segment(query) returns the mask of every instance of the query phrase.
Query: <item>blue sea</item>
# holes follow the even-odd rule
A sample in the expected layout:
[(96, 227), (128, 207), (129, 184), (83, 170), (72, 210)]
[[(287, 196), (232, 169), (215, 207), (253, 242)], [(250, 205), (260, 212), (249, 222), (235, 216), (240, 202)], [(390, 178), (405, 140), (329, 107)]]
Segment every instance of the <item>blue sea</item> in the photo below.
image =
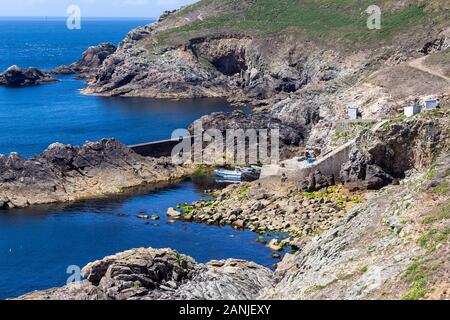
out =
[[(161, 101), (145, 99), (96, 97), (80, 95), (78, 91), (85, 87), (85, 83), (70, 76), (61, 76), (61, 82), (26, 88), (12, 88), (0, 87), (0, 153), (7, 154), (17, 152), (24, 156), (31, 156), (45, 150), (49, 144), (56, 142), (79, 145), (88, 140), (92, 141), (104, 138), (115, 138), (127, 144), (134, 144), (157, 140), (168, 139), (174, 129), (185, 128), (196, 119), (205, 114), (217, 111), (229, 111), (233, 109), (223, 100), (208, 99), (180, 101)], [(0, 71), (14, 64), (24, 68), (31, 67), (49, 70), (63, 64), (67, 65), (81, 58), (82, 53), (90, 46), (108, 41), (118, 44), (132, 28), (150, 23), (146, 20), (92, 20), (83, 21), (81, 30), (70, 30), (66, 28), (66, 23), (64, 19), (41, 20), (24, 20), (0, 19)]]
[[(83, 266), (89, 262), (125, 250), (137, 247), (173, 248), (192, 256), (200, 262), (233, 257), (245, 259), (269, 266), (274, 263), (269, 249), (255, 242), (259, 236), (251, 232), (211, 226), (178, 222), (174, 224), (168, 222), (165, 213), (168, 207), (174, 207), (179, 203), (210, 198), (202, 192), (205, 186), (193, 181), (186, 181), (181, 183), (137, 190), (129, 194), (100, 200), (94, 200), (62, 205), (43, 206), (20, 210), (0, 210), (0, 299), (14, 297), (31, 291), (65, 285), (68, 275), (66, 271), (69, 265)], [(84, 87), (84, 82), (69, 76), (63, 76), (58, 83), (26, 88), (10, 88), (0, 87), (0, 153), (17, 152), (24, 156), (31, 156), (41, 152), (51, 143), (81, 144), (88, 140), (96, 140), (107, 137), (114, 137), (128, 144), (132, 144), (169, 138), (173, 130), (186, 127), (202, 115), (217, 111), (231, 111), (231, 107), (222, 100), (207, 100), (163, 101), (143, 99), (94, 97), (81, 95), (78, 91)], [(94, 20), (83, 21), (81, 30), (71, 31), (65, 28), (65, 20), (53, 20), (0, 19), (0, 70), (15, 64), (25, 68), (31, 66), (43, 69), (50, 69), (63, 64), (69, 64), (80, 58), (82, 53), (87, 47), (108, 41), (118, 44), (130, 29), (150, 22), (145, 20)], [(160, 215), (161, 220), (148, 224), (136, 217), (143, 212)]]

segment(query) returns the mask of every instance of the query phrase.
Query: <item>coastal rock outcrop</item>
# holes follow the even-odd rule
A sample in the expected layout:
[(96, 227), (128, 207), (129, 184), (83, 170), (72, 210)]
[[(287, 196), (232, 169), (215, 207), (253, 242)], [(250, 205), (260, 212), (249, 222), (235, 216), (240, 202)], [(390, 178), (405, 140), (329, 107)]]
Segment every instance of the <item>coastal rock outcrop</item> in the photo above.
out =
[(190, 257), (178, 253), (169, 249), (142, 249), (131, 250), (90, 263), (82, 269), (82, 275), (86, 280), (82, 282), (71, 284), (61, 288), (35, 292), (23, 296), (17, 299), (24, 300), (177, 300), (184, 299), (188, 300), (221, 299), (244, 300), (255, 299), (263, 288), (272, 286), (273, 282), (272, 277), (273, 273), (268, 269), (246, 261), (232, 259), (221, 261), (212, 261), (206, 264), (199, 264)]
[(167, 181), (181, 177), (189, 172), (189, 168), (173, 165), (169, 159), (161, 158), (144, 158), (114, 139), (105, 139), (98, 142), (89, 142), (80, 147), (73, 146), (56, 143), (51, 145), (43, 153), (32, 158), (23, 158), (14, 153), (9, 156), (0, 155), (0, 207), (12, 208), (17, 207), (25, 207), (30, 205), (70, 201), (81, 199), (97, 197), (122, 192), (128, 188), (150, 183)]
[[(275, 129), (279, 130), (280, 140), (284, 144), (297, 146), (305, 140), (300, 129), (292, 127), (283, 123), (278, 119), (271, 117), (269, 113), (255, 113), (247, 114), (241, 110), (237, 110), (230, 113), (219, 112), (201, 117), (198, 121), (201, 123), (203, 130), (215, 129), (225, 133), (227, 129), (238, 130), (240, 129), (245, 130), (267, 130), (270, 138), (270, 131)], [(192, 133), (194, 129), (194, 125), (190, 125), (189, 129)]]
[(118, 48), (111, 42), (107, 42), (94, 46), (89, 47), (83, 54), (81, 59), (68, 66), (60, 66), (52, 70), (51, 73), (56, 74), (79, 74), (83, 78), (90, 78), (94, 76), (102, 65), (106, 58), (113, 54)]
[(410, 170), (416, 170), (429, 166), (432, 162), (448, 145), (449, 140), (447, 129), (449, 125), (448, 110), (443, 110), (434, 117), (430, 118), (425, 116), (400, 122), (388, 123), (377, 132), (365, 131), (358, 138), (356, 144), (350, 154), (349, 161), (342, 166), (340, 178), (343, 183), (370, 189), (379, 189), (391, 183), (404, 178)]
[(0, 74), (0, 85), (4, 85), (8, 86), (17, 87), (31, 86), (58, 81), (48, 73), (35, 68), (31, 68), (23, 69), (15, 65), (13, 65), (6, 70)]
[(401, 185), (391, 185), (381, 190), (368, 195), (366, 201), (351, 210), (336, 225), (310, 241), (296, 253), (287, 255), (278, 266), (275, 277), (280, 280), (274, 288), (268, 288), (259, 298), (264, 299), (383, 299), (403, 299), (407, 300), (430, 299), (448, 299), (450, 260), (449, 206), (450, 158), (447, 153), (435, 161), (431, 168), (422, 170), (401, 181)]

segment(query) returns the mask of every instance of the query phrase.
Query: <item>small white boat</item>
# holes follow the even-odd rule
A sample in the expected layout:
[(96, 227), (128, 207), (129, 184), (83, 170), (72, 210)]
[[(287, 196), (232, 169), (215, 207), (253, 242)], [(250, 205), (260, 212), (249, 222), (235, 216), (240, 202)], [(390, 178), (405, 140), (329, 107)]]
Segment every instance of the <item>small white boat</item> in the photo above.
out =
[(226, 179), (240, 180), (242, 177), (243, 172), (242, 172), (235, 170), (234, 171), (221, 169), (216, 169), (215, 172), (216, 176)]

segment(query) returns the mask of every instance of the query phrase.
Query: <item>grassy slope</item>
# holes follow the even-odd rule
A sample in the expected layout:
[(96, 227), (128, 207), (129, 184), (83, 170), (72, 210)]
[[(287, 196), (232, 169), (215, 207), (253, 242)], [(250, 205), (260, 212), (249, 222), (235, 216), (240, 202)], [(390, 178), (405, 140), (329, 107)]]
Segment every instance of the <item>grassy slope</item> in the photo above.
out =
[(307, 36), (313, 38), (333, 39), (333, 42), (339, 42), (349, 46), (366, 45), (388, 42), (393, 39), (396, 35), (407, 32), (414, 34), (414, 29), (425, 29), (424, 24), (433, 19), (435, 25), (439, 25), (450, 17), (449, 10), (435, 9), (448, 2), (444, 0), (430, 0), (425, 2), (420, 0), (403, 0), (406, 5), (398, 7), (398, 0), (381, 0), (377, 2), (382, 10), (382, 30), (367, 30), (366, 23), (368, 15), (365, 11), (373, 2), (369, 0), (245, 0), (203, 0), (191, 6), (186, 8), (177, 14), (178, 18), (201, 9), (220, 13), (209, 16), (202, 21), (198, 20), (185, 25), (162, 33), (160, 39), (171, 42), (177, 42), (200, 34), (221, 31), (231, 31), (255, 33), (263, 35), (279, 32), (289, 28)]

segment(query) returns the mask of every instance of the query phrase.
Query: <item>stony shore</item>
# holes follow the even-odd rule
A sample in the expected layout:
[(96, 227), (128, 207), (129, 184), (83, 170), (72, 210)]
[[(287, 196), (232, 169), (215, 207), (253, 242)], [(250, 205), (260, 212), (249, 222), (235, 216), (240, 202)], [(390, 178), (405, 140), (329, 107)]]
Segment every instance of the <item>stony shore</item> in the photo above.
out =
[[(250, 183), (237, 186), (231, 186), (222, 191), (215, 200), (195, 202), (191, 205), (181, 205), (178, 211), (170, 208), (169, 215), (173, 218), (202, 223), (218, 225), (230, 225), (237, 229), (247, 229), (261, 234), (260, 242), (267, 244), (267, 234), (274, 238), (268, 244), (273, 251), (281, 251), (284, 246), (290, 246), (296, 249), (300, 248), (306, 239), (321, 233), (337, 223), (339, 219), (346, 215), (347, 210), (362, 202), (364, 198), (363, 194), (351, 194), (338, 187), (330, 188), (322, 192), (306, 193), (299, 192), (292, 186), (269, 180), (256, 183)], [(282, 233), (290, 237), (282, 239), (276, 235)]]
[[(412, 299), (450, 299), (449, 266), (450, 247), (449, 210), (449, 107), (448, 78), (426, 70), (436, 68), (447, 73), (450, 32), (449, 24), (432, 19), (443, 12), (440, 1), (428, 1), (415, 9), (429, 20), (410, 17), (411, 1), (404, 1), (400, 7), (393, 1), (386, 1), (386, 11), (398, 22), (381, 43), (377, 33), (354, 34), (355, 43), (346, 42), (349, 29), (334, 29), (328, 39), (296, 25), (269, 32), (257, 28), (268, 23), (255, 22), (253, 28), (236, 31), (227, 22), (239, 13), (264, 13), (255, 20), (269, 17), (270, 7), (251, 1), (238, 5), (233, 1), (220, 5), (215, 1), (203, 1), (197, 5), (167, 14), (157, 23), (132, 30), (116, 50), (109, 45), (88, 50), (81, 61), (86, 61), (86, 69), (60, 68), (61, 73), (78, 72), (89, 80), (85, 93), (94, 95), (163, 98), (225, 97), (235, 105), (253, 104), (252, 113), (214, 114), (203, 118), (207, 125), (220, 128), (281, 128), (283, 143), (289, 146), (306, 148), (323, 155), (333, 149), (343, 137), (337, 124), (347, 117), (348, 107), (356, 104), (363, 119), (390, 118), (391, 122), (376, 133), (361, 129), (349, 159), (335, 178), (317, 176), (328, 184), (318, 183), (315, 175), (303, 181), (281, 179), (261, 181), (229, 187), (217, 194), (217, 200), (182, 205), (168, 210), (170, 218), (210, 224), (230, 225), (238, 229), (247, 228), (261, 234), (260, 240), (277, 252), (289, 245), (295, 249), (278, 264), (275, 273), (255, 264), (239, 260), (215, 261), (202, 265), (172, 250), (134, 249), (90, 264), (83, 269), (84, 283), (28, 294), (20, 299)], [(189, 168), (175, 167), (165, 159), (143, 159), (111, 139), (77, 148), (55, 144), (37, 158), (23, 159), (15, 155), (0, 158), (0, 207), (19, 207), (33, 204), (73, 200), (119, 192), (131, 186), (174, 178), (190, 173)], [(406, 120), (400, 114), (405, 106), (420, 104), (429, 94), (438, 97), (444, 110), (422, 114)], [(335, 13), (348, 14), (330, 2), (323, 4), (319, 1), (315, 10), (324, 19)], [(286, 1), (279, 5), (285, 11), (302, 10)], [(431, 64), (428, 69), (415, 67), (417, 58)], [(365, 8), (357, 7), (353, 13), (359, 15)]]

